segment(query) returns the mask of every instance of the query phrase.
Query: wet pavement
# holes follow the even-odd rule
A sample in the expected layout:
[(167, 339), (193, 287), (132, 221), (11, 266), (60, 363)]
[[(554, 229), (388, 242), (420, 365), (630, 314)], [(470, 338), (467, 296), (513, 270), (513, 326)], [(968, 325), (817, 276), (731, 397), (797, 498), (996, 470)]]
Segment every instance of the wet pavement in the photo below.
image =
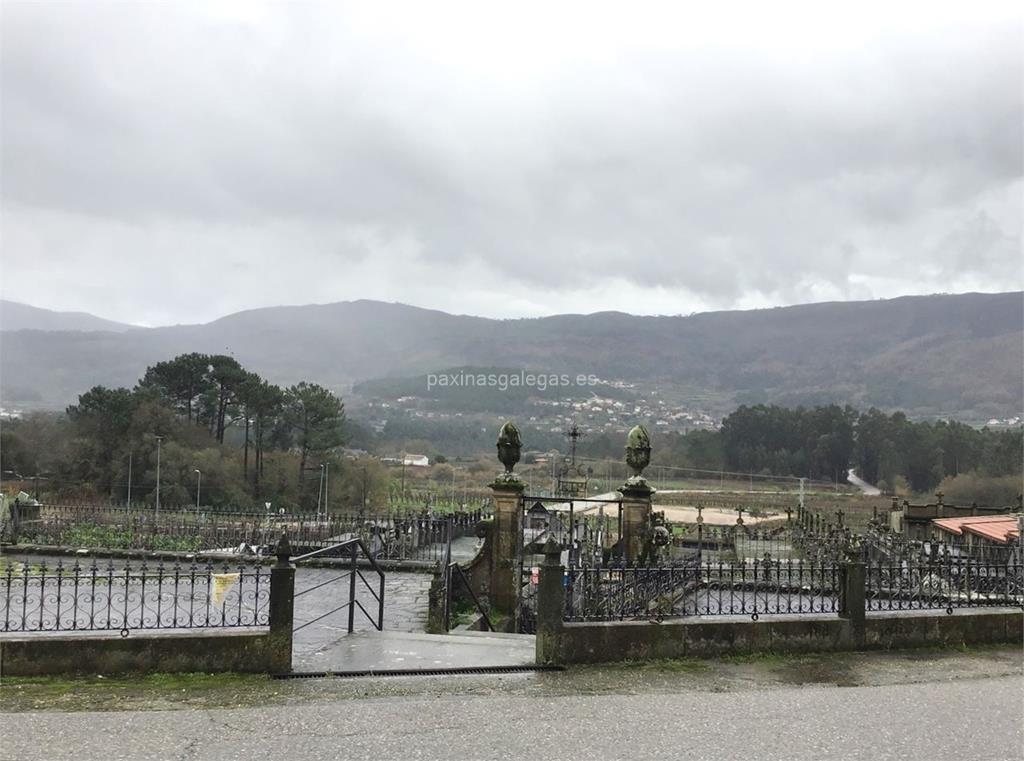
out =
[(997, 761), (1020, 758), (1024, 689), (1019, 646), (959, 652), (949, 650), (710, 660), (576, 668), (566, 672), (487, 676), (272, 680), (256, 677), (166, 677), (148, 687), (147, 680), (7, 683), (0, 693), (0, 758), (23, 761), (184, 759), (297, 758), (453, 759), (516, 758), (554, 755), (561, 759), (865, 759), (869, 760), (958, 758)]

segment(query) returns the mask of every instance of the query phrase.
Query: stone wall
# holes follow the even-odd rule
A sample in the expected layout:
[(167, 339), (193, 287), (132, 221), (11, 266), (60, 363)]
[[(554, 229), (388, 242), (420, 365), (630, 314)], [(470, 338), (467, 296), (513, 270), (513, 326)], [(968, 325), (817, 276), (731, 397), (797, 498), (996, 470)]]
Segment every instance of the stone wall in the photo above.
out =
[(543, 655), (538, 635), (538, 662), (571, 664), (763, 653), (790, 653), (899, 648), (1024, 642), (1024, 613), (1019, 609), (956, 610), (952, 615), (941, 611), (910, 611), (867, 615), (862, 635), (850, 620), (830, 615), (763, 615), (758, 621), (729, 619), (674, 619), (661, 622), (646, 621), (565, 623), (557, 630), (549, 632)]
[(35, 635), (0, 640), (0, 676), (101, 675), (198, 672), (285, 673), (291, 670), (291, 636), (281, 638), (271, 632), (208, 631), (203, 633), (146, 633), (123, 638), (115, 633), (98, 635), (79, 633), (63, 636)]

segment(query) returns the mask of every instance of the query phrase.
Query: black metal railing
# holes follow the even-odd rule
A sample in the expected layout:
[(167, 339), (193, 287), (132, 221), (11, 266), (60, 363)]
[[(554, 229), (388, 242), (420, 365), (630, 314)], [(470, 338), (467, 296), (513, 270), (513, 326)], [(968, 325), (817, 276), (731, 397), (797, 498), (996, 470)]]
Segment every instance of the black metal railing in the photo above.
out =
[(865, 590), (866, 610), (874, 611), (945, 609), (949, 612), (961, 608), (993, 606), (1024, 606), (1024, 563), (979, 560), (968, 556), (961, 557), (946, 555), (932, 562), (878, 561), (866, 563), (865, 572)]
[(428, 514), (399, 516), (356, 514), (296, 514), (182, 510), (152, 510), (99, 505), (22, 505), (15, 508), (14, 529), (18, 543), (72, 547), (203, 552), (219, 551), (260, 553), (267, 550), (281, 531), (287, 531), (293, 547), (304, 550), (327, 548), (347, 539), (361, 538), (375, 558), (384, 560), (436, 562), (440, 560), (448, 539), (471, 535), (484, 514), (478, 511), (453, 513), (446, 516)]
[(642, 619), (660, 619), (668, 617), (746, 615), (755, 618), (765, 614), (838, 612), (840, 607), (840, 573), (838, 564), (788, 559), (773, 559), (769, 556), (760, 560), (731, 562), (695, 562), (653, 567), (618, 565), (590, 568), (569, 568), (566, 572), (566, 621), (588, 621)]
[[(327, 607), (331, 609), (294, 626), (293, 631), (297, 632), (312, 624), (344, 611), (347, 618), (347, 629), (348, 633), (354, 632), (357, 608), (378, 632), (383, 629), (385, 596), (385, 575), (361, 539), (352, 539), (312, 551), (290, 559), (295, 565), (314, 559), (324, 560), (330, 558), (348, 560), (347, 570), (337, 575), (329, 573), (329, 578), (315, 583), (294, 593), (294, 600), (319, 592), (319, 600), (313, 603), (318, 610)], [(376, 576), (376, 590), (367, 580), (360, 565), (361, 558)], [(360, 597), (361, 593), (368, 593), (373, 613), (369, 612)]]
[(892, 563), (915, 563), (941, 562), (947, 557), (957, 561), (969, 560), (985, 563), (998, 564), (1024, 561), (1020, 540), (1015, 538), (1005, 542), (969, 542), (962, 538), (955, 538), (951, 541), (913, 539), (877, 525), (870, 525), (863, 536), (863, 544), (866, 549), (865, 558), (873, 562)]
[(270, 572), (257, 565), (236, 565), (205, 563), (178, 564), (115, 562), (83, 564), (58, 562), (52, 565), (42, 561), (37, 564), (11, 563), (0, 573), (0, 620), (4, 632), (23, 632), (117, 630), (125, 636), (132, 630), (266, 626), (269, 620)]

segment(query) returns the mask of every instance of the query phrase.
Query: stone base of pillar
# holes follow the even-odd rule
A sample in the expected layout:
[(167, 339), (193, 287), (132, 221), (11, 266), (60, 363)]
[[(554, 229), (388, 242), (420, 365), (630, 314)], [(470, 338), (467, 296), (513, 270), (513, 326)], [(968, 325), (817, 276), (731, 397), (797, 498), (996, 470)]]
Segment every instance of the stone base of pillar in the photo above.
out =
[(491, 484), (494, 502), (494, 520), (492, 529), (493, 549), (491, 560), (489, 588), (493, 609), (502, 614), (514, 614), (519, 589), (519, 549), (522, 531), (522, 511), (520, 500), (525, 485), (517, 479), (500, 479)]
[(622, 499), (623, 529), (622, 545), (624, 557), (627, 563), (635, 563), (641, 557), (651, 524), (652, 500), (655, 492), (642, 477), (632, 477), (621, 487)]

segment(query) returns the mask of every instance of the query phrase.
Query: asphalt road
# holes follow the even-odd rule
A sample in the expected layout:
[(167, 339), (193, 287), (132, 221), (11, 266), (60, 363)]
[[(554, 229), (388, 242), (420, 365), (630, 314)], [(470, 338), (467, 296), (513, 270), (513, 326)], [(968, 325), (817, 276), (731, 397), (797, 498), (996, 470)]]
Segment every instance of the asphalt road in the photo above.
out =
[(189, 759), (480, 759), (489, 758), (580, 759), (834, 759), (928, 759), (1016, 760), (1022, 758), (1022, 702), (1024, 682), (1019, 674), (941, 682), (843, 687), (834, 685), (797, 686), (719, 692), (690, 690), (636, 694), (569, 694), (555, 695), (448, 692), (441, 682), (412, 694), (326, 700), (260, 707), (63, 713), (45, 711), (0, 715), (0, 759), (14, 761)]

